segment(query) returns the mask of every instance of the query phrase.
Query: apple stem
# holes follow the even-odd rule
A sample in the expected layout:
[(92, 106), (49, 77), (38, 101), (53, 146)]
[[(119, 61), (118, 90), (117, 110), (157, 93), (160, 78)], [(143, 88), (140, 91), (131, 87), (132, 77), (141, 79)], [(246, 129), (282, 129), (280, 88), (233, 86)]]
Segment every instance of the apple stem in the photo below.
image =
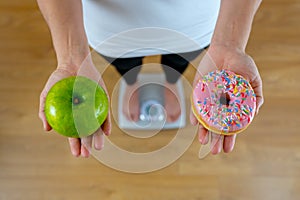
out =
[(74, 105), (75, 104), (79, 104), (80, 102), (79, 98), (75, 97), (73, 100)]

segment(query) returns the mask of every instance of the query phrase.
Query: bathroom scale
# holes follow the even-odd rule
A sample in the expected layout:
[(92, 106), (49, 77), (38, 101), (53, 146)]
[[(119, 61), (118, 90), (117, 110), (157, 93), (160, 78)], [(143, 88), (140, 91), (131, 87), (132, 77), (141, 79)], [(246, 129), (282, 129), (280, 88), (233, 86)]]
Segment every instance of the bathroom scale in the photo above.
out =
[(177, 120), (173, 122), (166, 122), (166, 113), (164, 109), (164, 92), (165, 75), (162, 73), (140, 73), (137, 78), (139, 85), (138, 87), (139, 91), (139, 97), (140, 115), (138, 121), (133, 121), (128, 119), (122, 112), (123, 108), (124, 97), (126, 86), (126, 82), (122, 79), (120, 80), (119, 85), (118, 108), (118, 124), (121, 129), (136, 130), (151, 130), (174, 129), (183, 128), (186, 124), (186, 107), (184, 90), (181, 78), (177, 81), (176, 85), (179, 96), (177, 98), (179, 102), (181, 109), (181, 113)]

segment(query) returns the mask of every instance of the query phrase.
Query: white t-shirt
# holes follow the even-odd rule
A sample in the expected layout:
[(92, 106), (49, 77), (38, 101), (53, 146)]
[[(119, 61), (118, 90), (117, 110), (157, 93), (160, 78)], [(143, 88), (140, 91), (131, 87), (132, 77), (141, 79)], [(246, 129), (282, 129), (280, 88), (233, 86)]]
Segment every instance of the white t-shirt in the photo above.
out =
[(83, 0), (84, 25), (90, 46), (100, 53), (107, 56), (114, 57), (128, 57), (145, 56), (159, 54), (188, 52), (200, 49), (209, 45), (215, 27), (220, 5), (220, 0), (125, 0)]

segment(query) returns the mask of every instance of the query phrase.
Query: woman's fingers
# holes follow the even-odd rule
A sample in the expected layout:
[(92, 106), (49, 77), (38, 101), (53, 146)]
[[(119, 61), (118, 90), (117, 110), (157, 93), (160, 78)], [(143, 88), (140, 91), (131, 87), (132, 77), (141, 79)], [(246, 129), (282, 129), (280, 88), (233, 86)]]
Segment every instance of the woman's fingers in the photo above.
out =
[(45, 101), (46, 97), (44, 93), (45, 92), (42, 92), (40, 98), (39, 113), (39, 117), (42, 121), (44, 130), (46, 131), (50, 131), (52, 129), (48, 122), (47, 123), (46, 117), (44, 111)]
[(94, 146), (96, 150), (100, 150), (103, 148), (104, 144), (104, 137), (101, 129), (100, 129), (92, 135), (87, 137), (81, 138), (68, 138), (71, 152), (73, 156), (77, 157), (81, 155), (81, 156), (86, 158), (89, 157), (92, 146), (92, 141), (94, 138)]
[[(209, 135), (207, 129), (205, 129), (200, 123), (198, 126), (198, 136), (199, 142), (203, 145), (207, 144), (208, 143)], [(197, 119), (194, 115), (191, 109), (190, 114), (190, 121), (193, 126), (196, 126), (198, 124), (198, 120)]]
[(194, 115), (191, 109), (190, 114), (190, 123), (194, 126), (196, 126), (198, 124), (198, 120), (197, 119)]
[(262, 92), (262, 86), (258, 86), (260, 87), (256, 88), (256, 90), (254, 89), (256, 96), (256, 114), (258, 114), (259, 110), (263, 104), (264, 102), (264, 100)]
[(232, 152), (233, 149), (235, 144), (236, 138), (236, 134), (228, 136), (224, 136), (223, 149), (225, 153), (228, 153)]
[(208, 142), (209, 136), (209, 132), (201, 125), (199, 125), (198, 130), (198, 136), (199, 142), (203, 145), (207, 144)]
[(257, 101), (256, 106), (257, 104), (256, 114), (258, 114), (259, 110), (263, 104), (264, 100), (262, 96), (257, 96), (256, 100), (257, 98)]
[(225, 136), (218, 134), (212, 133), (205, 128), (200, 124), (199, 123), (198, 130), (198, 137), (199, 141), (202, 145), (206, 145), (208, 143), (210, 134), (212, 135), (211, 146), (211, 150), (212, 154), (219, 154), (222, 150), (223, 149), (225, 153), (228, 153), (232, 151), (233, 150), (236, 138), (236, 134), (234, 135), (229, 136)]
[(94, 143), (94, 147), (96, 150), (100, 150), (103, 149), (104, 145), (104, 137), (103, 133), (101, 129), (99, 129), (95, 134), (94, 132), (93, 139)]
[(210, 134), (211, 134), (212, 139), (211, 140), (211, 151), (213, 155), (219, 154), (222, 150), (223, 149), (225, 153), (229, 153), (232, 152), (233, 149), (235, 144), (236, 138), (236, 133), (235, 135), (225, 136), (219, 134), (213, 133), (204, 128), (201, 124), (200, 126), (199, 124), (198, 133), (199, 140), (202, 145), (206, 145), (208, 143)]
[(92, 147), (92, 142), (93, 136), (91, 135), (86, 137), (81, 138), (81, 156), (85, 157), (89, 157), (90, 152)]
[(256, 112), (257, 114), (260, 108), (263, 104), (264, 100), (263, 96), (262, 81), (260, 77), (257, 77), (255, 81), (251, 84), (256, 95)]
[(80, 149), (81, 153), (81, 156), (85, 158), (88, 158), (90, 153), (89, 154), (89, 150), (83, 145), (81, 145), (81, 151)]
[(78, 157), (81, 153), (81, 144), (80, 139), (76, 138), (68, 138), (70, 149), (73, 156)]
[(259, 110), (263, 104), (264, 102), (262, 87), (261, 82), (257, 82), (259, 83), (252, 84), (253, 89), (256, 96), (256, 114), (258, 114)]
[(212, 140), (211, 141), (211, 151), (213, 155), (219, 154), (222, 150), (223, 146), (223, 140), (224, 136), (220, 135), (221, 134), (211, 133)]
[(198, 132), (198, 136), (199, 140), (202, 145), (206, 145), (208, 143), (210, 134), (211, 134), (211, 144), (210, 142), (211, 149), (211, 153), (214, 155), (219, 154), (222, 150), (223, 149), (225, 153), (229, 153), (232, 152), (233, 149), (235, 144), (236, 138), (236, 133), (235, 135), (225, 136), (219, 134), (213, 133), (204, 128), (202, 125), (199, 125)]

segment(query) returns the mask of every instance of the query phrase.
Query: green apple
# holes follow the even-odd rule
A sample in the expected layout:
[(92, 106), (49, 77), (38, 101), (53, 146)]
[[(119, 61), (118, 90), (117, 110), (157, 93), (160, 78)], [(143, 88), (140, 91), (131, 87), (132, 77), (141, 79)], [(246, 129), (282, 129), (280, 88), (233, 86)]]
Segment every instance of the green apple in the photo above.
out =
[(45, 115), (49, 124), (55, 131), (64, 136), (78, 138), (87, 136), (92, 134), (100, 127), (107, 117), (109, 107), (108, 103), (108, 99), (104, 89), (95, 82), (88, 78), (81, 76), (74, 76), (59, 80), (49, 91), (45, 103)]

